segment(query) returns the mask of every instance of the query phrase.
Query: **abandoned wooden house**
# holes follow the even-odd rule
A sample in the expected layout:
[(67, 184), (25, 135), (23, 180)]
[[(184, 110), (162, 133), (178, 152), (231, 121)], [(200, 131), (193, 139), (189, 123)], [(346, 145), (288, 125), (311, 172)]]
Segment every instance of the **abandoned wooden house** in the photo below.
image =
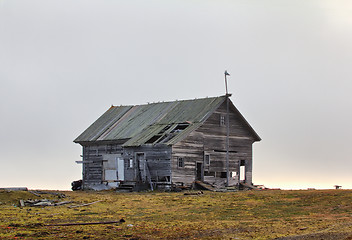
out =
[(129, 186), (135, 190), (150, 188), (169, 188), (173, 186), (190, 186), (197, 180), (217, 186), (237, 186), (241, 183), (252, 185), (252, 143), (262, 140), (229, 99), (229, 95), (219, 97), (156, 103), (132, 106), (112, 106), (78, 137), (74, 141), (83, 147), (82, 161), (76, 161), (83, 164), (83, 189), (98, 189), (102, 187), (117, 188), (125, 186)]

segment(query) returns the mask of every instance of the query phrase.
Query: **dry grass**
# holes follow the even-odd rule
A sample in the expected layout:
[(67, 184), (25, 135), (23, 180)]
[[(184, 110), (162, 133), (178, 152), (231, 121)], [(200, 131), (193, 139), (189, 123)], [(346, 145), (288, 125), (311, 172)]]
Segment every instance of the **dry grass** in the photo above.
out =
[[(286, 239), (352, 239), (352, 190), (315, 190), (311, 191), (253, 191), (229, 193), (220, 193), (206, 192), (202, 195), (184, 195), (184, 193), (167, 193), (155, 192), (133, 193), (98, 192), (64, 192), (67, 196), (64, 201), (74, 201), (74, 205), (102, 200), (92, 205), (75, 208), (68, 208), (71, 204), (53, 207), (17, 207), (19, 199), (32, 199), (39, 198), (28, 192), (0, 192), (0, 239), (55, 239), (60, 238), (83, 239), (271, 239), (292, 236)], [(110, 221), (116, 221), (122, 218), (127, 222), (117, 224), (74, 226), (44, 226), (49, 224)], [(55, 198), (55, 196), (46, 196), (42, 198)]]

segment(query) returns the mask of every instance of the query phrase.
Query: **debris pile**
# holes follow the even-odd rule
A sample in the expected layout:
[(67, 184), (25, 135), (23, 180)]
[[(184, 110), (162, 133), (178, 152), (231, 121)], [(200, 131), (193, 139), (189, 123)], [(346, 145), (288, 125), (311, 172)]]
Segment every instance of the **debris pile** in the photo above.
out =
[(72, 201), (63, 201), (59, 202), (56, 200), (41, 199), (41, 200), (36, 199), (34, 200), (28, 199), (30, 200), (20, 200), (20, 205), (21, 207), (28, 206), (32, 207), (53, 206), (58, 206), (70, 203), (72, 203)]
[(29, 192), (36, 196), (41, 197), (41, 195), (46, 194), (53, 195), (59, 198), (65, 198), (66, 196), (66, 195), (62, 193), (52, 192), (47, 192), (38, 190), (35, 190), (31, 191), (27, 191)]
[[(28, 191), (28, 192), (42, 199), (33, 199), (29, 198), (25, 200), (20, 198), (19, 202), (19, 206), (22, 207), (28, 206), (31, 207), (35, 207), (54, 206), (58, 206), (70, 203), (72, 203), (72, 201), (59, 201), (61, 200), (59, 199), (66, 198), (66, 195), (62, 193), (46, 191), (34, 190)], [(55, 199), (50, 199), (41, 197), (45, 194), (46, 195), (51, 195), (55, 196)]]
[(28, 191), (28, 188), (26, 187), (9, 187), (7, 188), (0, 188), (0, 190), (11, 191)]
[(79, 181), (73, 181), (71, 184), (72, 187), (70, 188), (74, 191), (83, 189), (82, 188), (82, 180), (77, 180)]
[(203, 191), (199, 191), (197, 192), (187, 192), (183, 194), (185, 195), (202, 195), (203, 193)]

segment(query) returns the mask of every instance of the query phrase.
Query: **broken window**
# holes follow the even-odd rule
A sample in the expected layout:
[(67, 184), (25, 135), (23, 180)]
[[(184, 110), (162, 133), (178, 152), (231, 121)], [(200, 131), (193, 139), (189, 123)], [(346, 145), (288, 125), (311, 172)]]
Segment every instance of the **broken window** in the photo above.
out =
[(178, 157), (178, 166), (179, 168), (183, 168), (184, 166), (184, 159), (182, 157)]

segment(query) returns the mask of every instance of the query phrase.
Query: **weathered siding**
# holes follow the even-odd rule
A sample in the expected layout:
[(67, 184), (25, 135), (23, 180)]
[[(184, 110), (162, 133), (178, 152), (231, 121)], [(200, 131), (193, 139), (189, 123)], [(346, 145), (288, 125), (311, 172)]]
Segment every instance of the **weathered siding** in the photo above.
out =
[[(106, 176), (106, 172), (109, 170), (117, 170), (116, 164), (114, 167), (114, 159), (119, 158), (123, 159), (124, 171), (123, 175), (125, 183), (142, 184), (148, 182), (147, 176), (155, 183), (171, 183), (171, 147), (164, 145), (155, 146), (151, 145), (147, 145), (139, 147), (134, 147), (122, 148), (121, 145), (113, 144), (105, 144), (101, 145), (83, 146), (83, 185), (86, 189), (93, 185), (98, 185), (102, 184), (114, 186), (111, 182), (121, 182), (120, 179), (122, 177), (117, 175), (115, 181), (107, 181)], [(144, 158), (137, 165), (137, 154), (143, 154)], [(146, 172), (148, 168), (148, 173)]]
[[(172, 178), (172, 182), (182, 182), (189, 185), (197, 178), (197, 162), (199, 167), (202, 163), (202, 180), (217, 184), (225, 184), (226, 180), (226, 149), (226, 124), (221, 126), (221, 116), (226, 117), (226, 101), (204, 122), (203, 125), (183, 140), (172, 147), (172, 169), (173, 173)], [(229, 153), (229, 171), (237, 174), (230, 180), (232, 184), (238, 183), (240, 171), (241, 159), (245, 166), (246, 176), (245, 183), (252, 183), (252, 146), (254, 139), (245, 122), (236, 113), (230, 109), (229, 120), (230, 124)], [(178, 158), (184, 158), (184, 167), (178, 167)], [(210, 164), (207, 164), (204, 160), (205, 153), (210, 156)]]
[[(139, 174), (141, 173), (141, 177), (144, 178), (147, 176), (143, 173), (144, 169), (144, 164), (147, 164), (151, 178), (153, 182), (162, 182), (166, 181), (170, 182), (171, 174), (171, 161), (170, 163), (171, 155), (171, 147), (164, 145), (145, 145), (140, 147), (132, 147), (124, 148), (124, 156), (125, 160), (128, 165), (131, 158), (133, 161), (133, 168), (128, 168), (128, 178), (126, 178), (126, 181), (132, 181), (137, 182), (141, 181)], [(137, 164), (137, 154), (144, 154), (144, 158), (145, 162)], [(144, 179), (141, 180), (144, 181)]]
[(83, 165), (82, 169), (83, 181), (83, 186), (86, 188), (91, 185), (98, 185), (103, 183), (104, 177), (103, 161), (106, 160), (103, 156), (107, 154), (121, 154), (122, 150), (121, 146), (117, 145), (110, 144), (106, 145), (97, 145), (83, 146)]

